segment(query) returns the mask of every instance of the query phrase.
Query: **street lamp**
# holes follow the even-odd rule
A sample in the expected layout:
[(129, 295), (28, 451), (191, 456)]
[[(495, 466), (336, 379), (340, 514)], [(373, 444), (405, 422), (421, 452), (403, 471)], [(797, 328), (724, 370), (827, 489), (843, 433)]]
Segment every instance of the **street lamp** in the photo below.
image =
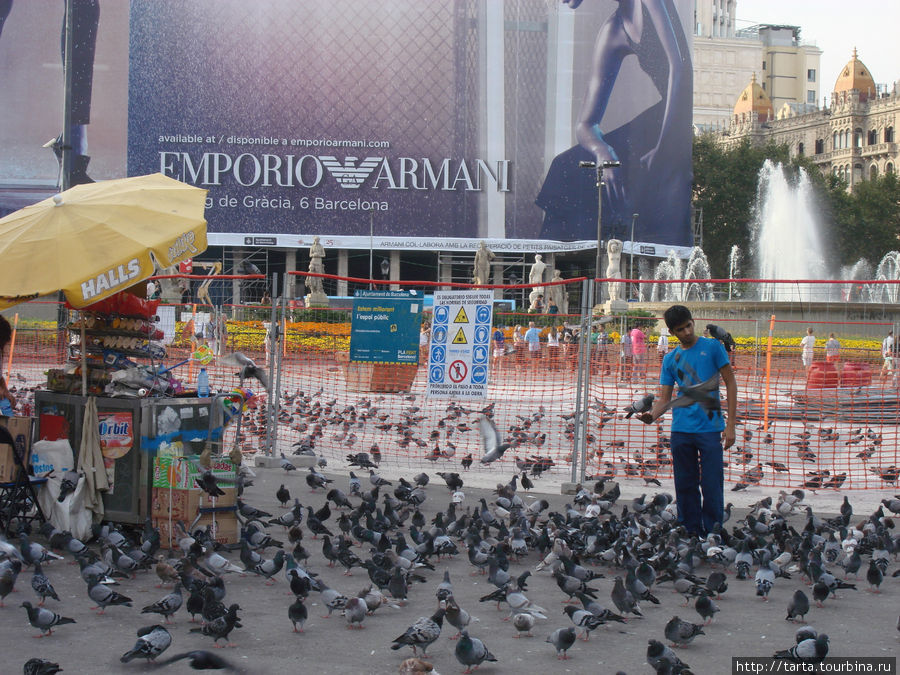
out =
[(598, 198), (597, 237), (597, 247), (595, 277), (600, 279), (601, 273), (602, 249), (602, 188), (604, 184), (602, 179), (603, 169), (620, 167), (620, 162), (616, 160), (606, 160), (601, 162), (589, 161), (580, 161), (578, 165), (582, 168), (591, 168), (596, 169), (596, 182)]
[[(640, 214), (634, 212), (631, 226), (630, 247), (630, 270), (629, 275), (632, 280), (632, 284), (635, 284), (635, 288), (636, 290), (636, 285), (634, 281), (633, 262), (634, 254), (634, 230), (635, 222), (639, 215)], [(635, 295), (639, 296), (639, 292)]]

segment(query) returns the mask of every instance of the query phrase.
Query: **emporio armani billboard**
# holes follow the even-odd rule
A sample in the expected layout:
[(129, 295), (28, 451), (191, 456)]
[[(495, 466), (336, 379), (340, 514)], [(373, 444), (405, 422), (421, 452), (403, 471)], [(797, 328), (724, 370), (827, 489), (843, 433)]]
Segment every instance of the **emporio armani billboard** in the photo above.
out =
[[(598, 176), (581, 162), (619, 162), (603, 174), (603, 238), (634, 239), (658, 252), (691, 244), (690, 218), (692, 73), (689, 36), (694, 4), (689, 0), (564, 0), (553, 6), (544, 0), (347, 0), (329, 4), (314, 0), (132, 0), (126, 13), (122, 3), (73, 0), (85, 15), (77, 20), (81, 68), (76, 70), (77, 99), (88, 108), (79, 132), (91, 137), (81, 145), (93, 179), (132, 175), (160, 172), (210, 190), (207, 214), (211, 244), (258, 240), (301, 246), (315, 234), (344, 246), (370, 235), (415, 247), (436, 239), (547, 242), (546, 250), (591, 247), (596, 239)], [(31, 113), (34, 83), (52, 77), (33, 64), (52, 61), (54, 56), (21, 30), (37, 30), (40, 12), (49, 25), (61, 18), (58, 0), (14, 1), (0, 40), (16, 55), (11, 66), (0, 60), (0, 73), (35, 72), (16, 81), (18, 118), (0, 137), (29, 161), (0, 157), (0, 179), (54, 175), (53, 154), (39, 147), (59, 126)], [(127, 118), (127, 143), (114, 124)], [(97, 53), (84, 48), (94, 37)], [(89, 70), (93, 62), (114, 65)], [(128, 69), (118, 67), (127, 51)]]

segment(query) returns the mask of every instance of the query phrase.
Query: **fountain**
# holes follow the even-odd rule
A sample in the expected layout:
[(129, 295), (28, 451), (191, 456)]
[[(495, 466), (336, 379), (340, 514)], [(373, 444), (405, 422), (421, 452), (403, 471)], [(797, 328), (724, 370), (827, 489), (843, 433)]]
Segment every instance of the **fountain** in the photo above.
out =
[[(789, 181), (782, 165), (766, 160), (759, 174), (754, 235), (754, 241), (757, 251), (758, 277), (766, 279), (832, 279), (825, 262), (826, 253), (818, 219), (814, 190), (806, 172), (801, 168), (795, 181)], [(766, 301), (825, 300), (833, 299), (828, 285), (802, 284), (763, 284), (759, 290), (759, 298)]]
[[(900, 251), (890, 251), (881, 260), (876, 269), (874, 279), (882, 282), (900, 280)], [(867, 300), (871, 302), (878, 302), (897, 303), (900, 295), (900, 285), (882, 283), (867, 285), (866, 290)]]
[[(740, 277), (740, 264), (742, 260), (742, 255), (738, 245), (732, 245), (728, 258), (729, 268), (729, 279), (735, 279)], [(739, 290), (733, 289), (733, 284), (729, 282), (728, 291), (728, 299), (731, 300), (733, 296), (740, 297), (741, 294)]]
[[(838, 270), (826, 261), (831, 259), (818, 215), (817, 196), (808, 174), (801, 168), (794, 177), (781, 165), (767, 160), (759, 172), (752, 241), (754, 270), (757, 278), (776, 280), (840, 280), (848, 283), (825, 284), (781, 283), (760, 284), (758, 289), (749, 290), (742, 284), (728, 283), (727, 301), (746, 303), (757, 300), (763, 303), (781, 302), (787, 305), (800, 301), (900, 304), (900, 251), (890, 251), (875, 267), (864, 259)], [(701, 281), (710, 277), (709, 265), (702, 250), (695, 246), (686, 260), (677, 258), (671, 250), (666, 259), (658, 264), (653, 278), (658, 281), (686, 280), (680, 283), (652, 284), (649, 302), (715, 301), (712, 285)], [(728, 256), (728, 279), (742, 279), (744, 260), (738, 245), (733, 245)], [(854, 281), (876, 281), (881, 283), (858, 284)]]
[(670, 302), (683, 302), (691, 300), (700, 301), (712, 301), (714, 297), (712, 284), (698, 281), (710, 278), (710, 268), (705, 254), (700, 247), (693, 247), (686, 263), (675, 255), (674, 251), (669, 251), (667, 259), (659, 264), (654, 275), (654, 280), (685, 280), (679, 283), (665, 284), (654, 284), (651, 296), (651, 302), (661, 301)]

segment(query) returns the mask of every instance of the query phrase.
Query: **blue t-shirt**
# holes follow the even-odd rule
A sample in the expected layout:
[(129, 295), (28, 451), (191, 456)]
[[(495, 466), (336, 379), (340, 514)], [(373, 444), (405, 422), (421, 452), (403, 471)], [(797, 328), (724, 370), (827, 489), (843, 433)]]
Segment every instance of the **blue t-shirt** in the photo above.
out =
[(495, 330), (493, 335), (493, 339), (497, 347), (503, 347), (505, 341), (505, 337), (503, 331), (499, 328)]
[[(689, 349), (685, 349), (679, 345), (675, 350), (666, 354), (663, 360), (660, 377), (660, 384), (664, 386), (673, 386), (677, 384), (679, 388), (699, 384), (717, 375), (721, 368), (730, 363), (726, 352), (720, 341), (711, 338), (699, 337), (696, 343)], [(720, 432), (724, 429), (724, 419), (720, 406), (709, 415), (709, 410), (696, 403), (688, 406), (673, 408), (672, 431), (689, 433)], [(708, 394), (718, 402), (719, 398), (718, 388)]]
[(528, 329), (525, 334), (524, 338), (526, 342), (535, 344), (539, 343), (540, 339), (540, 331), (537, 327), (533, 327)]
[(9, 399), (5, 398), (0, 398), (0, 414), (7, 417), (11, 417), (15, 415), (15, 413), (9, 400)]

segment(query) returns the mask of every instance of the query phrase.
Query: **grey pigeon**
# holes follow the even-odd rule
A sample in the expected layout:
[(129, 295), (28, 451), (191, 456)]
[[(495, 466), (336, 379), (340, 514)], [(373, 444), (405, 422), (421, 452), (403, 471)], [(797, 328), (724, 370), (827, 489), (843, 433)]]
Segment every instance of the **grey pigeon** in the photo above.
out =
[(49, 597), (59, 601), (59, 597), (49, 580), (43, 572), (39, 562), (35, 562), (33, 575), (31, 583), (33, 589), (40, 598), (39, 606), (43, 606), (45, 599)]
[(274, 581), (273, 577), (280, 572), (284, 565), (285, 553), (283, 550), (277, 550), (273, 559), (265, 559), (250, 570), (257, 574), (266, 578), (266, 585), (271, 585)]
[(98, 577), (91, 575), (88, 580), (88, 595), (97, 605), (100, 610), (99, 614), (103, 614), (108, 606), (124, 605), (131, 608), (131, 599), (111, 589), (107, 586), (99, 582)]
[(536, 618), (546, 619), (546, 610), (535, 604), (522, 593), (511, 586), (507, 586), (506, 591), (506, 601), (510, 608), (510, 613), (507, 618), (511, 618), (515, 614), (521, 612), (527, 612), (533, 614)]
[(478, 424), (484, 448), (484, 454), (480, 461), (483, 464), (489, 464), (501, 458), (505, 451), (510, 447), (510, 443), (504, 443), (501, 436), (492, 420), (485, 415), (481, 415), (478, 420)]
[(294, 603), (291, 604), (288, 609), (288, 617), (292, 623), (294, 632), (303, 632), (303, 627), (308, 616), (308, 611), (301, 597), (297, 597)]
[(55, 626), (77, 622), (73, 619), (62, 616), (45, 608), (37, 607), (33, 607), (30, 602), (26, 601), (21, 604), (27, 611), (29, 621), (33, 627), (37, 628), (42, 631), (41, 638), (45, 634), (52, 635), (52, 628)]
[(359, 495), (361, 490), (361, 484), (359, 478), (351, 471), (349, 474), (349, 487), (351, 495)]
[(623, 614), (631, 613), (639, 616), (643, 616), (635, 599), (632, 593), (625, 588), (623, 580), (621, 576), (617, 576), (614, 582), (614, 586), (611, 592), (611, 599), (619, 611)]
[(681, 620), (678, 616), (673, 616), (666, 625), (664, 629), (664, 636), (675, 646), (684, 646), (688, 644), (698, 635), (704, 635), (705, 633), (700, 625)]
[(677, 408), (686, 407), (697, 403), (707, 412), (707, 416), (711, 418), (715, 411), (721, 410), (721, 402), (717, 393), (719, 382), (719, 374), (717, 373), (709, 379), (693, 385), (679, 387), (678, 396), (670, 400), (665, 406), (662, 412), (666, 411), (670, 408)]
[(468, 625), (471, 621), (471, 617), (469, 613), (458, 605), (452, 595), (451, 595), (439, 605), (445, 609), (445, 617), (448, 623), (457, 629), (458, 633), (452, 639), (458, 639), (461, 634), (462, 630), (466, 629)]
[(687, 673), (689, 668), (688, 664), (682, 662), (678, 656), (668, 647), (657, 640), (649, 639), (646, 657), (648, 663), (655, 671), (659, 675), (675, 675), (681, 673)]
[(704, 594), (698, 596), (695, 603), (695, 609), (698, 613), (705, 621), (708, 625), (713, 619), (715, 614), (721, 610), (720, 609), (709, 595)]
[(755, 580), (757, 588), (756, 595), (762, 597), (764, 601), (768, 601), (768, 595), (774, 585), (775, 577), (775, 573), (768, 564), (764, 566), (760, 566), (755, 576)]
[(370, 482), (373, 486), (381, 487), (393, 484), (385, 479), (384, 479), (375, 473), (373, 469), (370, 469), (370, 474), (369, 478)]
[(590, 632), (606, 622), (605, 621), (587, 610), (582, 609), (578, 609), (572, 606), (568, 606), (564, 608), (564, 613), (568, 615), (573, 624), (578, 627), (583, 629), (583, 639), (588, 641)]
[(574, 627), (556, 629), (551, 635), (547, 637), (545, 641), (554, 645), (557, 652), (557, 659), (564, 660), (568, 659), (567, 650), (575, 643), (576, 637), (576, 631)]
[(63, 669), (56, 663), (38, 658), (31, 658), (24, 664), (23, 671), (23, 675), (54, 675), (55, 673), (62, 672)]
[(363, 628), (362, 623), (366, 616), (368, 608), (364, 599), (359, 597), (349, 598), (345, 605), (344, 612), (344, 616), (347, 622), (349, 628), (354, 628), (354, 623), (359, 629)]
[(826, 657), (829, 649), (829, 639), (826, 634), (820, 633), (814, 638), (808, 638), (801, 641), (799, 643), (788, 649), (778, 651), (772, 656), (777, 659), (786, 659), (798, 663), (802, 662), (819, 663)]
[(168, 594), (158, 601), (142, 608), (141, 613), (155, 613), (164, 617), (166, 623), (168, 623), (170, 617), (176, 613), (183, 603), (182, 588), (181, 584), (177, 583), (174, 587), (173, 592)]
[(60, 503), (64, 502), (68, 495), (74, 492), (81, 476), (77, 471), (69, 470), (63, 474), (60, 485), (60, 489), (57, 501)]
[(648, 393), (641, 398), (634, 401), (624, 408), (626, 420), (636, 414), (640, 415), (651, 410), (655, 399), (654, 394)]
[(280, 467), (286, 471), (286, 472), (295, 471), (296, 467), (288, 460), (283, 452), (281, 452)]
[(431, 617), (420, 617), (400, 636), (393, 640), (391, 650), (398, 650), (407, 645), (412, 647), (415, 656), (417, 647), (421, 647), (423, 657), (429, 645), (436, 641), (440, 635), (445, 611), (439, 608)]
[(187, 659), (191, 668), (197, 670), (224, 670), (230, 672), (241, 672), (234, 667), (227, 661), (218, 655), (206, 650), (196, 650), (190, 652), (179, 654), (171, 657), (159, 663), (162, 665), (167, 665), (174, 662)]
[(320, 591), (322, 602), (328, 609), (328, 615), (321, 618), (329, 618), (335, 609), (343, 610), (347, 604), (348, 598), (344, 595), (320, 582)]
[(793, 621), (800, 620), (804, 620), (805, 615), (809, 612), (810, 606), (809, 598), (802, 589), (797, 589), (788, 604), (786, 620)]
[(62, 557), (49, 551), (38, 543), (31, 542), (28, 537), (23, 531), (20, 535), (20, 546), (21, 556), (26, 564), (32, 565), (36, 562), (41, 563), (51, 560), (62, 560)]
[(218, 482), (216, 478), (208, 468), (207, 470), (203, 471), (199, 477), (195, 479), (195, 485), (209, 495), (210, 497), (217, 498), (225, 495), (225, 492), (218, 486)]
[(512, 622), (517, 631), (515, 638), (520, 638), (523, 632), (528, 637), (532, 636), (531, 630), (535, 624), (536, 620), (532, 614), (525, 612), (521, 613), (518, 613), (513, 617)]
[(241, 368), (237, 374), (241, 381), (251, 377), (257, 379), (265, 390), (269, 391), (268, 375), (262, 368), (258, 367), (252, 359), (240, 352), (234, 352), (219, 359), (220, 363), (231, 366)]
[(455, 650), (455, 655), (458, 661), (467, 668), (463, 673), (467, 674), (472, 672), (473, 667), (477, 667), (486, 661), (491, 662), (497, 662), (496, 657), (489, 651), (484, 643), (480, 639), (470, 637), (467, 630), (463, 630), (462, 635), (456, 645)]
[(22, 568), (22, 563), (18, 558), (0, 562), (0, 607), (4, 606), (4, 599), (13, 591), (17, 577)]
[(449, 570), (445, 570), (442, 582), (439, 584), (436, 596), (439, 601), (444, 600), (453, 595), (453, 589), (449, 574)]
[[(231, 604), (228, 608), (226, 614), (209, 621), (199, 628), (193, 628), (188, 632), (195, 633), (200, 633), (214, 638), (214, 644), (217, 644), (219, 639), (223, 639), (228, 640), (229, 635), (234, 629), (242, 626), (236, 612), (241, 608), (236, 604)], [(229, 646), (234, 646), (231, 642)]]
[(121, 656), (120, 661), (126, 663), (135, 658), (145, 658), (149, 662), (164, 652), (171, 645), (172, 639), (168, 630), (160, 624), (141, 628), (137, 630), (137, 634), (138, 638), (132, 649)]

